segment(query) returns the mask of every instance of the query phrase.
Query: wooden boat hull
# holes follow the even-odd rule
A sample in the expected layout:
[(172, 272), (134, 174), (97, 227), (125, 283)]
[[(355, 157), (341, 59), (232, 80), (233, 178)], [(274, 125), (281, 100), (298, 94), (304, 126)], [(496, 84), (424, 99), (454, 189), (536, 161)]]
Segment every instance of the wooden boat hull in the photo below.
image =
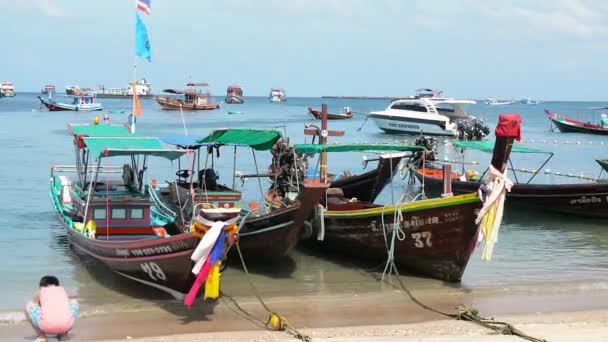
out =
[[(332, 114), (328, 113), (327, 115), (327, 119), (330, 120), (338, 120), (349, 119), (353, 117), (352, 111), (344, 114)], [(322, 119), (322, 113), (319, 111), (311, 109), (313, 108), (308, 108), (308, 112), (316, 119)]]
[(608, 129), (601, 126), (582, 122), (574, 120), (567, 118), (559, 118), (556, 114), (546, 111), (548, 117), (551, 121), (558, 129), (561, 133), (586, 133), (602, 135), (608, 135)]
[(191, 111), (198, 110), (210, 110), (219, 109), (220, 105), (216, 103), (202, 104), (197, 105), (194, 103), (187, 103), (182, 100), (178, 100), (173, 98), (163, 97), (156, 97), (156, 100), (163, 110), (187, 110)]
[[(478, 228), (475, 222), (476, 212), (483, 205), (474, 193), (460, 196), (416, 202), (397, 206), (372, 206), (362, 203), (352, 203), (331, 205), (324, 215), (325, 235), (323, 242), (318, 242), (323, 248), (375, 261), (387, 260), (387, 246), (385, 242), (385, 232), (390, 246), (394, 228), (400, 227), (403, 240), (395, 238), (394, 258), (396, 264), (402, 272), (407, 271), (450, 282), (456, 282), (461, 279), (477, 241)], [(403, 221), (396, 224), (395, 219), (397, 211), (403, 214)]]
[(97, 104), (84, 106), (78, 106), (50, 101), (39, 96), (38, 97), (39, 99), (44, 106), (50, 111), (96, 111), (103, 110), (103, 106), (101, 104)]
[(376, 169), (362, 174), (340, 178), (332, 182), (330, 188), (341, 188), (346, 198), (355, 198), (360, 201), (364, 202), (373, 203), (382, 191), (395, 175), (400, 161), (405, 156), (402, 154), (394, 154), (389, 157), (380, 157)]
[(78, 252), (83, 253), (103, 263), (113, 271), (127, 278), (166, 292), (178, 299), (182, 299), (193, 284), (194, 276), (191, 272), (193, 264), (190, 257), (200, 240), (190, 233), (181, 234), (170, 238), (164, 238), (141, 240), (125, 243), (120, 243), (99, 239), (93, 240), (86, 237), (74, 229), (68, 228), (70, 242)]
[[(584, 184), (515, 184), (506, 195), (506, 202), (508, 206), (523, 206), (534, 209), (558, 213), (598, 218), (608, 218), (608, 183), (586, 183)], [(434, 193), (440, 193), (443, 188), (442, 178), (425, 176), (418, 169), (415, 173), (416, 178), (422, 183), (423, 177), (425, 190)], [(452, 191), (456, 194), (468, 193), (477, 191), (481, 185), (481, 182), (463, 181), (452, 179)], [(440, 176), (441, 172), (436, 174)]]

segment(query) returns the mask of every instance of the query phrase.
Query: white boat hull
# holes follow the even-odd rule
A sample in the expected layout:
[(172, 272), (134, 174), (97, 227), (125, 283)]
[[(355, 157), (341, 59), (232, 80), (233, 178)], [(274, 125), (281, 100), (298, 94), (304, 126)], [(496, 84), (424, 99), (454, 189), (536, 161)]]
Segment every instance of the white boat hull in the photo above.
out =
[(446, 128), (445, 123), (440, 121), (391, 116), (371, 114), (371, 117), (379, 128), (387, 133), (394, 134), (434, 135), (441, 136), (456, 136), (457, 132), (449, 127)]

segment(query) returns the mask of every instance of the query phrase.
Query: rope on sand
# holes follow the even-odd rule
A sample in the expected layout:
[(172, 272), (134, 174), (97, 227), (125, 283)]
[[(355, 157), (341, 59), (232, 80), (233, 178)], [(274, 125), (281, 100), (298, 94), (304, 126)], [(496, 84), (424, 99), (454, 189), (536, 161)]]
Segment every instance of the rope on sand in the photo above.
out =
[(423, 303), (412, 294), (402, 281), (397, 268), (393, 260), (392, 265), (398, 280), (400, 286), (413, 302), (425, 309), (447, 317), (470, 322), (494, 331), (497, 334), (518, 336), (523, 339), (533, 342), (547, 342), (546, 340), (534, 337), (526, 334), (512, 325), (506, 322), (496, 321), (492, 318), (484, 318), (479, 316), (479, 312), (475, 309), (462, 310), (455, 314), (447, 313), (429, 306)]
[[(304, 342), (310, 342), (312, 341), (311, 337), (300, 331), (291, 325), (285, 317), (270, 309), (263, 300), (252, 282), (241, 251), (239, 245), (238, 241), (233, 245), (235, 245), (249, 285), (251, 287), (252, 291), (262, 306), (269, 314), (268, 322), (261, 322), (263, 326), (271, 330), (275, 330), (284, 331), (296, 338), (301, 340)], [(234, 298), (229, 296), (222, 292), (222, 295), (228, 297), (238, 310), (251, 319), (258, 322), (258, 319), (238, 304)]]

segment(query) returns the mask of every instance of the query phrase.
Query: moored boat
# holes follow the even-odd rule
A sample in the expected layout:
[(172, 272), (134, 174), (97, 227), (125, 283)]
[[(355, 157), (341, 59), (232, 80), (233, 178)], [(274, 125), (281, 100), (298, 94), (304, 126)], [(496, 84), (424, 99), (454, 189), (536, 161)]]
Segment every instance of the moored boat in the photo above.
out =
[(72, 95), (67, 97), (72, 103), (59, 102), (55, 100), (52, 96), (45, 98), (38, 96), (41, 103), (50, 111), (96, 111), (103, 110), (103, 106), (101, 103), (97, 102), (94, 95)]
[[(583, 183), (544, 184), (532, 182), (536, 175), (546, 165), (553, 155), (553, 153), (517, 145), (512, 148), (512, 153), (532, 153), (549, 155), (526, 182), (517, 182), (517, 176), (515, 183), (507, 194), (507, 199), (508, 206), (520, 207), (562, 214), (600, 218), (608, 218), (608, 182), (600, 181), (587, 181)], [(424, 185), (425, 191), (432, 193), (440, 193), (442, 186), (443, 172), (437, 164), (428, 160), (425, 166), (419, 165), (413, 171), (417, 179)], [(476, 191), (482, 186), (484, 173), (481, 177), (471, 173), (463, 175), (453, 171), (450, 176), (453, 193), (467, 193)], [(465, 149), (473, 149), (486, 152), (492, 152), (490, 142), (459, 142), (454, 142), (455, 147)]]
[[(174, 219), (162, 213), (149, 198), (142, 183), (148, 157), (160, 157), (172, 161), (188, 151), (163, 149), (158, 139), (132, 136), (124, 126), (99, 124), (95, 125), (69, 125), (76, 151), (76, 166), (52, 166), (50, 192), (53, 205), (60, 220), (66, 227), (70, 241), (77, 251), (85, 254), (101, 262), (117, 273), (135, 281), (160, 289), (180, 299), (188, 290), (193, 282), (191, 254), (200, 240), (194, 234), (179, 230), (171, 224)], [(130, 162), (120, 166), (106, 165), (106, 160), (123, 156)], [(76, 174), (77, 178), (71, 179), (66, 174)]]
[(16, 96), (15, 88), (12, 82), (6, 81), (4, 82), (0, 82), (0, 94), (1, 92), (3, 97), (12, 97)]
[(219, 104), (214, 102), (209, 91), (206, 89), (209, 85), (206, 83), (187, 83), (188, 88), (184, 90), (168, 89), (162, 91), (166, 93), (179, 95), (183, 95), (183, 98), (169, 97), (161, 97), (157, 96), (156, 100), (163, 110), (212, 110), (221, 108)]
[(586, 133), (602, 135), (608, 135), (608, 114), (601, 114), (601, 123), (597, 124), (587, 123), (575, 120), (553, 113), (548, 110), (545, 110), (546, 115), (553, 125), (558, 128), (559, 131), (563, 133)]
[(41, 90), (41, 94), (55, 94), (56, 92), (56, 87), (53, 85), (45, 85)]
[(225, 102), (227, 103), (234, 104), (240, 104), (244, 103), (244, 101), (243, 90), (241, 86), (237, 85), (229, 85), (227, 89), (227, 93), (225, 98)]
[[(133, 86), (131, 85), (125, 88), (106, 88), (101, 84), (94, 92), (98, 98), (128, 98), (133, 96)], [(153, 97), (151, 85), (144, 77), (140, 81), (135, 83), (135, 90), (139, 98), (151, 98)]]
[[(456, 137), (463, 139), (481, 139), (489, 133), (489, 128), (481, 121), (470, 115), (465, 111), (464, 106), (477, 103), (474, 101), (435, 96), (424, 93), (411, 97), (392, 101), (384, 111), (372, 111), (369, 115), (379, 128), (389, 134), (403, 134), (430, 135)], [(442, 94), (436, 92), (432, 94)]]
[[(349, 107), (344, 107), (341, 113), (337, 114), (335, 114), (327, 113), (327, 119), (330, 120), (336, 120), (349, 119), (353, 117), (352, 109)], [(309, 107), (308, 112), (316, 119), (322, 119), (322, 112)]]
[[(167, 186), (161, 187), (151, 196), (156, 196), (155, 200), (169, 207), (177, 220), (188, 226), (199, 223), (208, 228), (211, 219), (219, 217), (226, 220), (236, 216), (239, 227), (240, 247), (247, 259), (280, 262), (297, 244), (305, 223), (327, 186), (322, 184), (313, 184), (305, 186), (300, 196), (295, 196), (289, 204), (277, 210), (256, 210), (258, 205), (253, 205), (250, 211), (241, 207), (241, 192), (236, 189), (236, 176), (233, 176), (233, 181), (231, 186), (221, 184), (215, 170), (211, 167), (201, 169), (196, 172), (187, 169), (178, 171), (176, 180), (167, 182)], [(274, 130), (244, 129), (219, 129), (211, 132), (210, 136), (199, 138), (188, 136), (176, 136), (162, 138), (166, 143), (197, 152), (192, 158), (196, 161), (196, 165), (200, 165), (201, 151), (206, 151), (206, 160), (212, 159), (211, 165), (216, 165), (213, 154), (223, 146), (234, 150), (236, 160), (237, 146), (250, 148), (255, 155), (255, 151), (269, 151), (282, 136), (280, 131)], [(247, 177), (267, 177), (256, 172)]]
[(505, 100), (497, 99), (492, 97), (488, 97), (485, 102), (485, 104), (490, 105), (496, 106), (499, 105), (510, 105), (514, 103), (514, 101), (509, 100)]
[(272, 88), (269, 95), (269, 100), (270, 102), (279, 103), (287, 101), (285, 90), (281, 88)]

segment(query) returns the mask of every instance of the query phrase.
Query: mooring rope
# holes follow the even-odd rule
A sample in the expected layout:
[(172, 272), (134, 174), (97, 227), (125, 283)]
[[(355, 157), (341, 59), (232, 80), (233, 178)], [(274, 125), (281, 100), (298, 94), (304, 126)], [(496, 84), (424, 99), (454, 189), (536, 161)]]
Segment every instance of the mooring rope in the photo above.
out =
[(425, 304), (415, 297), (409, 289), (405, 285), (401, 279), (401, 277), (397, 268), (393, 261), (392, 269), (394, 270), (399, 284), (402, 289), (414, 303), (425, 309), (447, 317), (470, 322), (494, 331), (497, 334), (518, 336), (523, 339), (534, 342), (547, 342), (547, 340), (538, 338), (528, 335), (507, 322), (496, 321), (492, 318), (489, 319), (481, 317), (476, 309), (463, 310), (457, 313), (453, 314), (442, 311)]
[[(238, 242), (236, 242), (235, 245), (242, 265), (246, 276), (247, 281), (256, 297), (265, 310), (270, 314), (268, 321), (263, 325), (267, 328), (274, 316), (278, 317), (279, 321), (279, 325), (278, 330), (284, 331), (296, 338), (297, 338), (305, 342), (310, 342), (312, 341), (311, 337), (298, 330), (289, 323), (285, 317), (270, 309), (263, 300), (260, 295), (250, 278), (250, 276), (247, 268), (241, 251)], [(251, 318), (256, 318), (248, 312), (243, 308), (231, 297), (229, 297), (236, 305), (238, 309)]]

